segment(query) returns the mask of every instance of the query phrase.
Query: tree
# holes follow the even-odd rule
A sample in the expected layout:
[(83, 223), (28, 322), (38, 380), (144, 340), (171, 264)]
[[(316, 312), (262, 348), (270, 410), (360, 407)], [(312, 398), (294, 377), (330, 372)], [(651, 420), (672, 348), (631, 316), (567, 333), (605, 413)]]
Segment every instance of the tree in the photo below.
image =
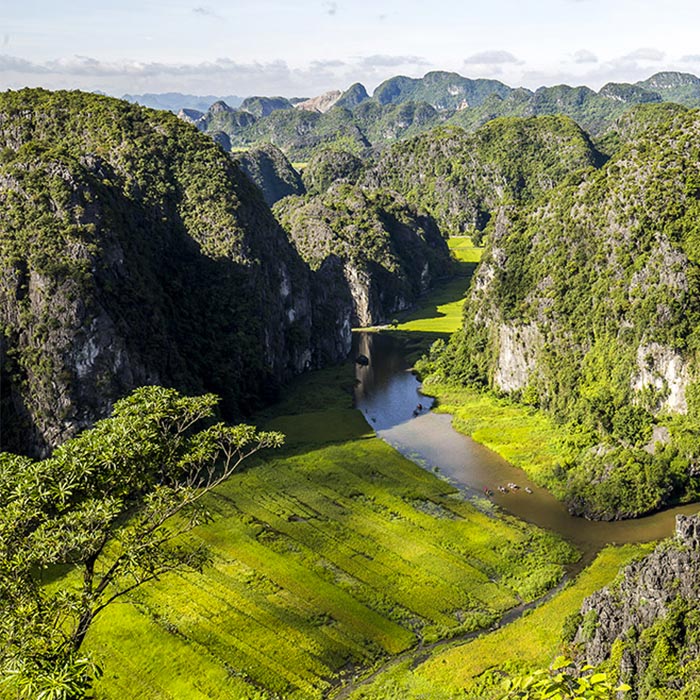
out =
[(241, 462), (263, 448), (281, 446), (284, 436), (275, 432), (260, 432), (250, 425), (229, 426), (211, 421), (218, 399), (214, 394), (185, 398), (172, 389), (144, 386), (115, 404), (112, 416), (57, 448), (50, 458), (40, 461), (6, 453), (0, 454), (0, 666), (3, 682), (21, 697), (54, 700), (84, 697), (99, 669), (81, 649), (93, 621), (107, 606), (147, 582), (173, 571), (200, 568), (209, 560), (206, 550), (182, 536), (210, 518), (202, 498), (231, 475)]

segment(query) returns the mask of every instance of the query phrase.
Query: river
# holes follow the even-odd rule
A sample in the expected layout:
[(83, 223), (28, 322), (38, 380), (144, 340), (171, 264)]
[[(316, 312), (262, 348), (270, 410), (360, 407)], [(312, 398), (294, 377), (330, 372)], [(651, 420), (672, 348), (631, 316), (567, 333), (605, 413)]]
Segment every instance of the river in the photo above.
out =
[[(366, 366), (356, 364), (355, 403), (379, 437), (423, 468), (436, 472), (470, 496), (483, 498), (486, 487), (494, 492), (491, 500), (504, 511), (524, 520), (557, 533), (581, 550), (583, 557), (574, 569), (578, 570), (588, 564), (599, 550), (607, 544), (647, 542), (667, 537), (673, 533), (676, 514), (696, 514), (700, 508), (698, 503), (680, 506), (638, 519), (609, 522), (590, 521), (570, 515), (563, 504), (544, 489), (531, 482), (523, 471), (513, 466), (495, 453), (453, 429), (450, 415), (432, 413), (429, 409), (434, 400), (420, 393), (420, 383), (409, 369), (401, 339), (395, 334), (357, 331), (354, 335), (354, 357), (363, 353), (370, 361)], [(511, 482), (521, 487), (503, 494), (496, 487)], [(415, 417), (413, 413), (419, 403), (424, 409)], [(529, 487), (533, 493), (527, 493), (524, 487)]]

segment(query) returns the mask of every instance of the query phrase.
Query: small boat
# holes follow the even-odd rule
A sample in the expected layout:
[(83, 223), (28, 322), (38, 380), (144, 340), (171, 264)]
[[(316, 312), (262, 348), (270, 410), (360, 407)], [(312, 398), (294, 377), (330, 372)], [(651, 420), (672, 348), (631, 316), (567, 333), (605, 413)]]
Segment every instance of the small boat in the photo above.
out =
[(525, 489), (524, 489), (526, 493), (531, 494), (533, 493), (533, 490), (529, 487), (525, 487)]

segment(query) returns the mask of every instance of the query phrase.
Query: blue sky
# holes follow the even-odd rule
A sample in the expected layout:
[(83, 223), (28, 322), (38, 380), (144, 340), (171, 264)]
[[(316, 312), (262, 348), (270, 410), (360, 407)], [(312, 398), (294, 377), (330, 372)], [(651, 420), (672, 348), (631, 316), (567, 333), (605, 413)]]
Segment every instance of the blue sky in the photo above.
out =
[(359, 80), (371, 91), (380, 81), (397, 74), (420, 76), (431, 70), (451, 70), (469, 77), (497, 78), (510, 85), (534, 88), (558, 83), (585, 84), (597, 89), (609, 81), (636, 81), (661, 70), (680, 70), (700, 74), (700, 3), (683, 0), (667, 0), (663, 3), (646, 0), (463, 0), (459, 1), (421, 0), (329, 0), (286, 2), (279, 0), (176, 0), (151, 2), (96, 0), (2, 0), (0, 7), (0, 89), (36, 86), (101, 90), (113, 94), (174, 91), (207, 94), (312, 96), (333, 88), (343, 89)]

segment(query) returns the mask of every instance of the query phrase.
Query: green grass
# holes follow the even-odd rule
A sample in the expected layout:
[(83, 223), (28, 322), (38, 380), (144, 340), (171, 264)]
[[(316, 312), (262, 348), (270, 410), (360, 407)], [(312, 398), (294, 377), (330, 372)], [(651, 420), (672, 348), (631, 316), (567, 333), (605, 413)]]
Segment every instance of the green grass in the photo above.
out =
[(397, 330), (435, 334), (451, 334), (461, 326), (464, 299), (473, 273), (481, 257), (483, 248), (474, 246), (469, 237), (453, 237), (448, 240), (448, 244), (456, 259), (457, 275), (431, 292), (425, 301), (407, 313), (398, 317), (399, 323)]
[(428, 379), (423, 386), (424, 392), (438, 399), (436, 411), (452, 414), (454, 428), (484, 445), (527, 473), (535, 482), (548, 488), (558, 497), (563, 497), (561, 481), (555, 477), (557, 466), (565, 460), (564, 435), (563, 428), (555, 424), (551, 418), (543, 412), (513, 401), (469, 388), (440, 383)]
[[(96, 688), (100, 698), (281, 698), (295, 700), (319, 698), (353, 674), (416, 646), (486, 626), (521, 599), (534, 596), (543, 582), (553, 586), (573, 551), (555, 537), (524, 524), (494, 518), (465, 502), (450, 485), (411, 463), (373, 435), (359, 413), (350, 409), (353, 368), (348, 365), (319, 372), (291, 385), (276, 408), (263, 416), (266, 427), (285, 429), (290, 439), (285, 449), (249, 465), (220, 488), (208, 502), (214, 521), (194, 533), (210, 550), (214, 563), (203, 572), (169, 576), (144, 588), (127, 603), (112, 607), (96, 624), (88, 638), (88, 647), (99, 655), (107, 672)], [(514, 575), (524, 569), (530, 572), (524, 578)]]
[(564, 650), (561, 638), (562, 626), (567, 616), (578, 611), (584, 598), (613, 580), (622, 566), (648, 552), (652, 545), (626, 545), (622, 547), (609, 547), (600, 552), (592, 565), (580, 574), (578, 578), (549, 600), (509, 625), (467, 643), (434, 650), (418, 664), (413, 658), (391, 668), (366, 685), (347, 696), (353, 700), (450, 700), (454, 698), (481, 698), (498, 697), (497, 688), (504, 673), (526, 673), (549, 665), (554, 658)]

